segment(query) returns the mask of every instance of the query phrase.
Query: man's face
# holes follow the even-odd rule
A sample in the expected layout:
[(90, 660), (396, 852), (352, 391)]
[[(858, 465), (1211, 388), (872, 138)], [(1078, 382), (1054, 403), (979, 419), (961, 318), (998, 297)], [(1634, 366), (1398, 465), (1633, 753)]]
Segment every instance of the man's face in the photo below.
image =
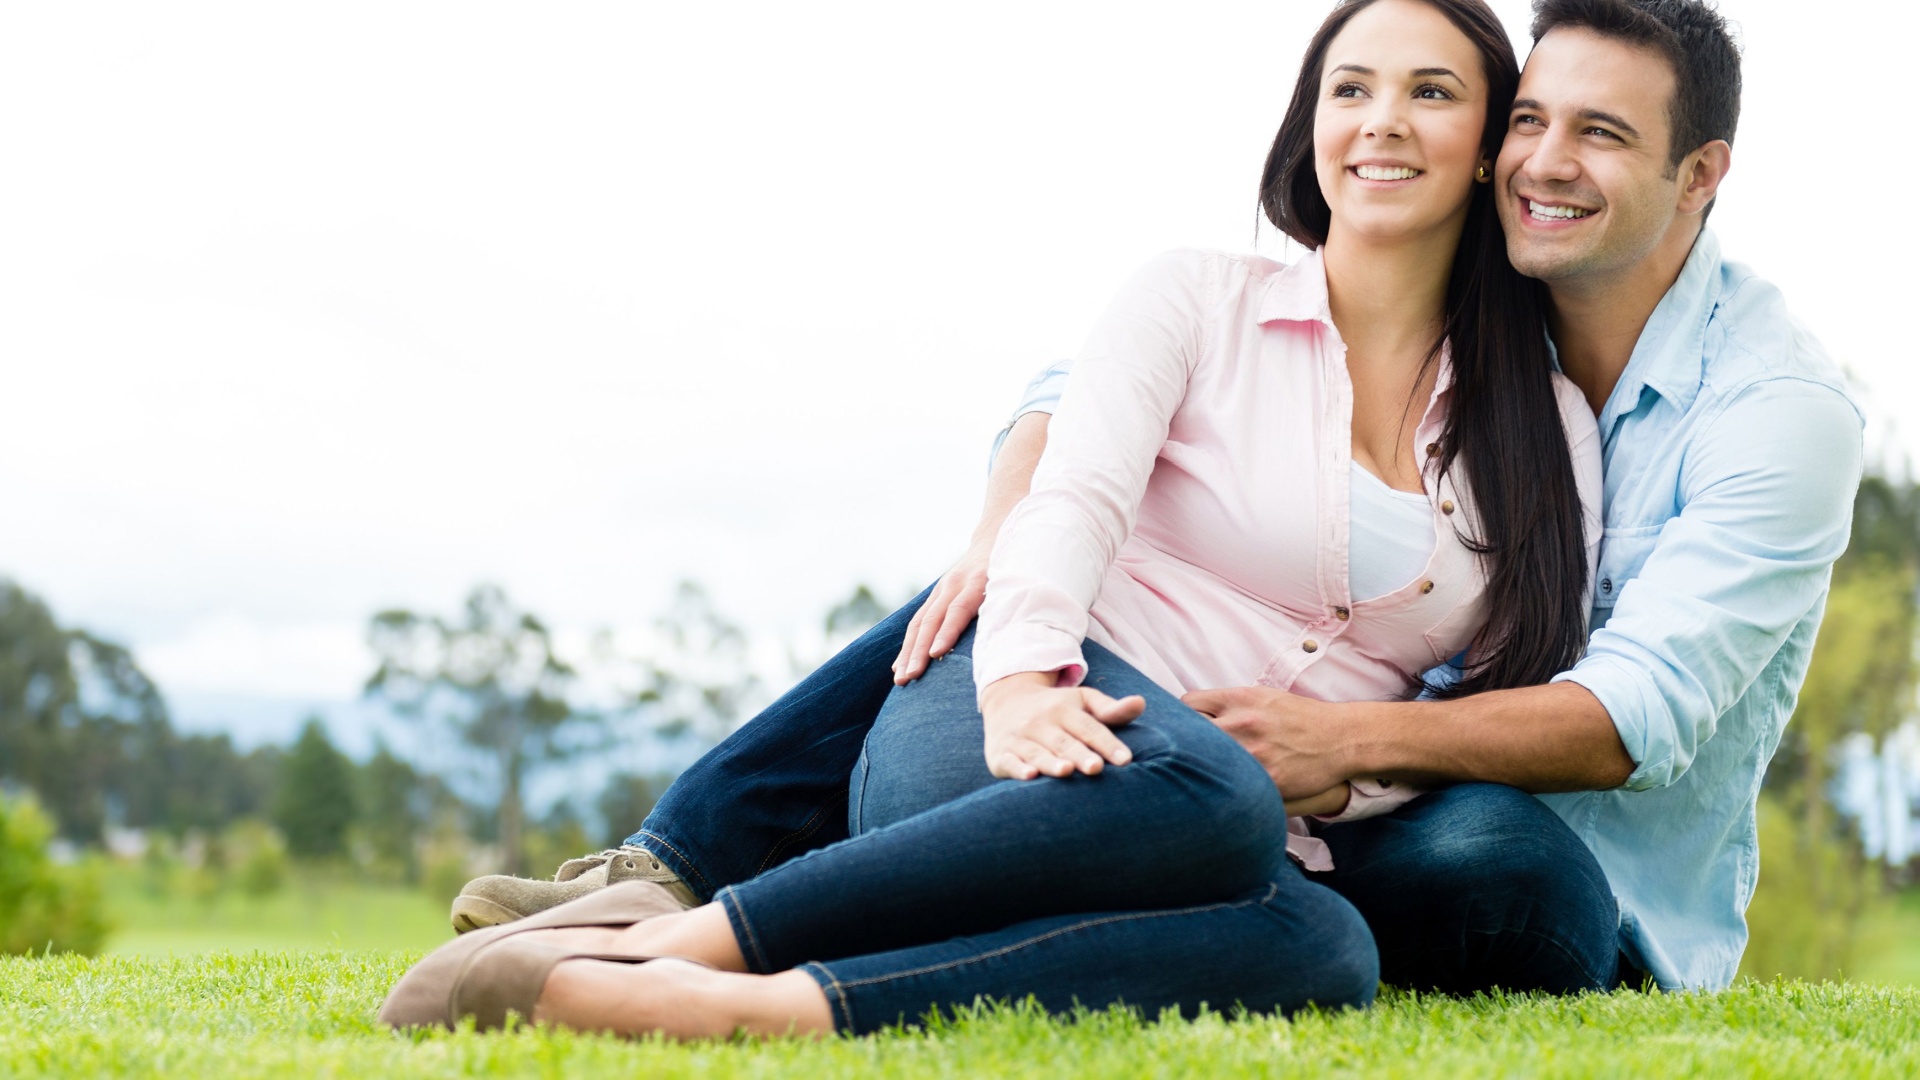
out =
[(1603, 280), (1629, 270), (1652, 253), (1673, 225), (1683, 185), (1669, 165), (1670, 105), (1677, 84), (1671, 68), (1661, 55), (1580, 29), (1553, 29), (1537, 43), (1525, 67), (1495, 171), (1499, 210), (1512, 263), (1524, 274), (1553, 283), (1569, 283), (1588, 276)]

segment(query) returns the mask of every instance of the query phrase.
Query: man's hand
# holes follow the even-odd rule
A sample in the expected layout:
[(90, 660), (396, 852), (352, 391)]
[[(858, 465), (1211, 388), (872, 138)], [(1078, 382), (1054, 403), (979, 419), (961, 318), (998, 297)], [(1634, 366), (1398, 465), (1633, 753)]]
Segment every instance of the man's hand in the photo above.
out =
[(1291, 817), (1316, 816), (1330, 816), (1339, 814), (1346, 809), (1352, 794), (1352, 788), (1344, 782), (1335, 787), (1317, 795), (1285, 802), (1286, 812)]
[[(1261, 763), (1284, 796), (1313, 807), (1331, 799), (1330, 792), (1339, 792), (1340, 808), (1345, 808), (1345, 783), (1351, 774), (1334, 735), (1339, 728), (1333, 722), (1334, 705), (1263, 687), (1243, 687), (1230, 689), (1193, 691), (1183, 696), (1183, 703), (1211, 719)], [(1298, 811), (1328, 813), (1332, 810)]]
[(1077, 770), (1090, 776), (1098, 774), (1107, 762), (1120, 767), (1132, 760), (1129, 748), (1108, 729), (1129, 723), (1144, 712), (1144, 698), (1136, 695), (1117, 700), (1089, 687), (1059, 688), (1051, 673), (1031, 672), (1005, 677), (987, 686), (981, 696), (985, 733), (985, 758), (992, 774), (999, 777), (1026, 780), (1040, 776), (1067, 777)]
[(894, 679), (897, 685), (905, 685), (925, 672), (931, 660), (943, 656), (954, 646), (978, 613), (984, 598), (992, 539), (983, 543), (976, 541), (953, 567), (940, 579), (929, 598), (915, 614), (907, 627), (901, 650), (893, 665)]

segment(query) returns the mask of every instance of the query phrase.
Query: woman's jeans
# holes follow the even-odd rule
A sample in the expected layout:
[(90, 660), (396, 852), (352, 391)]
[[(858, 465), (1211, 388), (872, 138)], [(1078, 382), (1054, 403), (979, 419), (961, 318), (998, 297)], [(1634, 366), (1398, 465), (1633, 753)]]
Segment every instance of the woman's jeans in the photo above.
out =
[[(1326, 827), (1321, 833), (1335, 856), (1335, 871), (1312, 876), (1357, 906), (1374, 932), (1383, 980), (1394, 985), (1464, 992), (1494, 987), (1561, 992), (1610, 988), (1617, 980), (1618, 916), (1610, 889), (1590, 852), (1554, 813), (1533, 797), (1500, 785), (1470, 784), (1441, 790), (1380, 818)], [(924, 593), (846, 648), (683, 773), (628, 842), (644, 846), (668, 863), (703, 899), (807, 852), (848, 838), (850, 782), (877, 717), (893, 689), (891, 664)], [(870, 785), (862, 790), (869, 825), (882, 794)], [(983, 876), (998, 872), (990, 857), (975, 867)], [(1042, 988), (1012, 986), (1004, 994), (1019, 997)], [(1275, 883), (1301, 879), (1283, 869)]]
[(983, 997), (1034, 997), (1053, 1010), (1124, 1003), (1155, 1012), (1169, 1006), (1191, 1015), (1204, 1003), (1264, 1011), (1369, 1003), (1377, 982), (1376, 953), (1362, 917), (1330, 890), (1308, 883), (1285, 859), (1286, 816), (1279, 794), (1259, 764), (1224, 733), (1103, 648), (1087, 645), (1088, 684), (1116, 697), (1144, 694), (1148, 708), (1138, 720), (1114, 730), (1133, 752), (1131, 763), (1091, 776), (1000, 781), (986, 772), (971, 664), (971, 631), (921, 679), (892, 693), (877, 720), (856, 773), (854, 836), (718, 892), (752, 971), (772, 972), (801, 967), (821, 982), (843, 1030), (865, 1032)]

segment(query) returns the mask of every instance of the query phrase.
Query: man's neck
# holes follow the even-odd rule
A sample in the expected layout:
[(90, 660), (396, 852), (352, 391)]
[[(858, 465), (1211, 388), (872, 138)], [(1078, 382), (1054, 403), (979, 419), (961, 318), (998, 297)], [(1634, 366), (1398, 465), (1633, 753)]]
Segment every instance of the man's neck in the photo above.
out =
[(1629, 362), (1649, 318), (1680, 275), (1701, 230), (1678, 221), (1652, 252), (1619, 273), (1590, 275), (1549, 282), (1549, 324), (1562, 372), (1581, 389), (1595, 415), (1600, 414)]

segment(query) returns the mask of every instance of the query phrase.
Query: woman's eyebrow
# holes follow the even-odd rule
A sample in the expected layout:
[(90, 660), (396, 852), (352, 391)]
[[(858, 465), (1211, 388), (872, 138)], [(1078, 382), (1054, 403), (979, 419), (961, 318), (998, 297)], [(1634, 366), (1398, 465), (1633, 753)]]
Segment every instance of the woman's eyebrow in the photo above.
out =
[(1450, 69), (1442, 67), (1428, 67), (1414, 70), (1412, 74), (1416, 77), (1430, 77), (1443, 76), (1452, 78), (1458, 81), (1462, 81), (1458, 75)]
[(1355, 64), (1341, 64), (1329, 70), (1329, 74), (1336, 72), (1346, 71), (1369, 76), (1376, 74), (1374, 69)]

